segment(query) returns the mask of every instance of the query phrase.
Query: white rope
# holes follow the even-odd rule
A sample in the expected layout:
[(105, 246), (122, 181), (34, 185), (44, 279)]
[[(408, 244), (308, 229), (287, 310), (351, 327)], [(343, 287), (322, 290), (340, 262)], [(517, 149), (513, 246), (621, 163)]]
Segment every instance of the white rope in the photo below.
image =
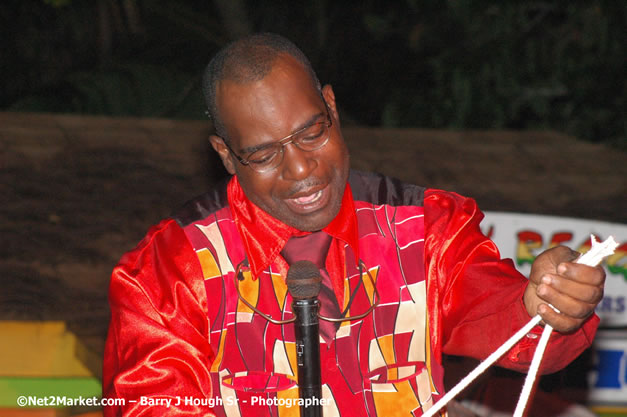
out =
[(544, 352), (546, 348), (553, 329), (548, 323), (544, 328), (534, 355), (518, 401), (513, 417), (522, 417), (524, 411), (532, 390)]
[[(533, 329), (541, 320), (540, 316), (536, 315), (522, 328), (511, 337), (500, 347), (483, 361), (454, 387), (448, 392), (432, 407), (423, 413), (423, 417), (432, 417), (451, 400), (508, 351), (521, 339)], [(533, 357), (514, 415), (514, 417), (521, 417), (525, 408), (537, 375), (543, 354), (553, 329), (546, 324)], [(611, 236), (600, 244), (592, 235), (592, 248), (585, 254), (580, 257), (576, 262), (592, 266), (598, 265), (604, 257), (611, 255), (618, 246), (618, 244)]]
[[(513, 417), (522, 417), (529, 399), (539, 368), (541, 361), (553, 328), (547, 324), (544, 329), (541, 337), (535, 352), (516, 407)], [(579, 258), (576, 263), (592, 266), (596, 266), (601, 262), (603, 258), (612, 254), (619, 244), (611, 236), (600, 244), (592, 234), (591, 239), (592, 246), (591, 249)]]
[(454, 387), (449, 391), (432, 407), (427, 410), (423, 415), (423, 417), (432, 417), (452, 399), (471, 383), (475, 379), (480, 375), (510, 349), (521, 339), (533, 329), (541, 320), (541, 316), (537, 316), (532, 319), (522, 328), (509, 339), (500, 347), (483, 361)]

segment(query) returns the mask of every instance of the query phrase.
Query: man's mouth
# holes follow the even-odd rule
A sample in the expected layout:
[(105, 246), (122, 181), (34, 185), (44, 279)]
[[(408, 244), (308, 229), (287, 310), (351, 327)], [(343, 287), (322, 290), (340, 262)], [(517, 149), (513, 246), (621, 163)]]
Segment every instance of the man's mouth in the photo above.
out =
[(294, 200), (296, 203), (301, 205), (312, 204), (319, 200), (321, 198), (322, 194), (322, 190), (319, 190), (319, 191), (307, 196), (303, 196), (295, 199)]
[(307, 214), (318, 210), (326, 205), (330, 197), (330, 190), (328, 184), (327, 186), (317, 191), (294, 198), (286, 199), (285, 201), (292, 211), (302, 214)]

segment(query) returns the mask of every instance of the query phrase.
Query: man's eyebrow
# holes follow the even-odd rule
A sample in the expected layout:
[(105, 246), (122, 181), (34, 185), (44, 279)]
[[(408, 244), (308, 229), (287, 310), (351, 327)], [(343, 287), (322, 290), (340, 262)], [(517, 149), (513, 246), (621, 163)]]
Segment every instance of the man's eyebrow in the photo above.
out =
[[(289, 135), (286, 136), (286, 137), (294, 134), (316, 123), (319, 119), (325, 115), (324, 111), (314, 115), (304, 122)], [(264, 149), (278, 142), (279, 141), (274, 141), (258, 145), (242, 148), (237, 153), (244, 154), (250, 154), (259, 150)]]

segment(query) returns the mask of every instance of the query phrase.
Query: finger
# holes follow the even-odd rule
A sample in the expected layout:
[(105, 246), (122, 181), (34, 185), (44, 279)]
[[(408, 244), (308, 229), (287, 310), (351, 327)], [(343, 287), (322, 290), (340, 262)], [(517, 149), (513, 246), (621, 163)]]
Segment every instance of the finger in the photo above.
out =
[(585, 319), (581, 318), (582, 319), (567, 316), (557, 312), (549, 306), (545, 304), (541, 304), (538, 308), (538, 313), (542, 318), (545, 323), (550, 325), (557, 331), (561, 333), (569, 333), (579, 328)]
[(559, 310), (562, 314), (573, 318), (582, 319), (587, 318), (594, 310), (596, 303), (592, 303), (580, 300), (569, 295), (561, 292), (549, 285), (542, 283), (537, 289), (537, 295), (543, 300), (549, 303)]
[(541, 285), (546, 285), (560, 293), (568, 296), (576, 300), (592, 304), (597, 304), (603, 297), (603, 285), (593, 285), (569, 279), (561, 275), (549, 274), (545, 274), (542, 278)]
[(580, 253), (569, 248), (570, 247), (560, 245), (550, 249), (546, 251), (553, 265), (557, 265), (563, 262), (574, 262), (581, 255)]
[(598, 286), (603, 286), (605, 279), (605, 270), (600, 266), (592, 267), (587, 265), (568, 262), (561, 262), (557, 268), (557, 273), (573, 281), (585, 283)]

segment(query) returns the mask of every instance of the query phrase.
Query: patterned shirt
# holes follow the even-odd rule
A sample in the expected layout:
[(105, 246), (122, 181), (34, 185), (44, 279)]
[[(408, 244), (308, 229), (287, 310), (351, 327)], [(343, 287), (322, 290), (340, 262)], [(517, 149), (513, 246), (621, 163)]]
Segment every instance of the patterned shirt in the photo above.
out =
[[(495, 245), (478, 230), (482, 215), (473, 200), (451, 193), (412, 186), (382, 176), (352, 172), (339, 216), (324, 230), (334, 238), (326, 264), (342, 311), (348, 316), (359, 315), (378, 303), (364, 319), (343, 322), (330, 342), (320, 341), (324, 416), (419, 416), (444, 394), (441, 353), (484, 358), (529, 320), (521, 298), (527, 281), (508, 260), (501, 260)], [(270, 416), (299, 416), (295, 343), (292, 324), (275, 324), (249, 308), (242, 298), (263, 314), (279, 320), (292, 318), (291, 301), (284, 279), (288, 266), (279, 253), (289, 236), (303, 234), (272, 218), (246, 199), (235, 177), (225, 191), (213, 193), (192, 201), (173, 218), (160, 223), (115, 269), (111, 286), (112, 321), (105, 355), (104, 388), (106, 397), (126, 397), (125, 414), (132, 415), (147, 411), (140, 405), (142, 397), (172, 399), (167, 415)], [(546, 353), (546, 373), (563, 367), (590, 344), (599, 320), (595, 316), (573, 335), (553, 337)], [(528, 366), (537, 338), (529, 337), (518, 343), (499, 364), (522, 371)], [(108, 408), (106, 416), (123, 409)]]

